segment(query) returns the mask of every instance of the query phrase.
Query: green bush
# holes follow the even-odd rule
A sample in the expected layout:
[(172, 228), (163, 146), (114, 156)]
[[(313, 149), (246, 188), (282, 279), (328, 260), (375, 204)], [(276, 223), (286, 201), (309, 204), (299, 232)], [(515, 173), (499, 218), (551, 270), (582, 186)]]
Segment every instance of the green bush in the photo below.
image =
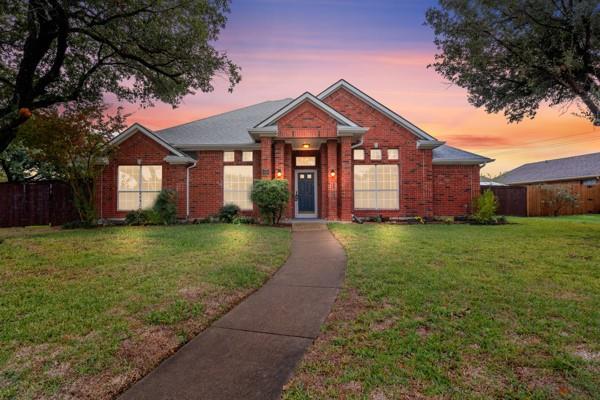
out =
[(176, 222), (177, 218), (177, 194), (174, 190), (170, 189), (162, 189), (157, 198), (153, 207), (153, 212), (155, 213), (156, 221), (154, 222), (161, 224), (172, 224)]
[(473, 223), (482, 224), (494, 224), (497, 222), (496, 215), (496, 211), (498, 206), (496, 197), (492, 191), (488, 189), (475, 200), (474, 208), (474, 212), (472, 216)]
[(288, 203), (290, 196), (287, 180), (256, 180), (252, 189), (251, 198), (254, 203), (259, 208), (263, 221), (269, 224), (278, 223), (283, 215), (283, 212)]
[(222, 206), (218, 213), (218, 217), (219, 221), (227, 223), (232, 223), (240, 214), (240, 207), (234, 204), (230, 203)]
[(152, 225), (156, 224), (161, 223), (161, 217), (153, 210), (136, 210), (128, 213), (125, 218), (125, 223), (128, 225)]

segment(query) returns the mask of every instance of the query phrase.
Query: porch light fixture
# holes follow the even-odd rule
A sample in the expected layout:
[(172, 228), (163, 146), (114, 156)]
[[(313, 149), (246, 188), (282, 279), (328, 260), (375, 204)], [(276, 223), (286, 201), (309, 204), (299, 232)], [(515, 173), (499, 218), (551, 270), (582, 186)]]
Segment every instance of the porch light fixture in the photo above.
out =
[(310, 144), (309, 143), (306, 143), (302, 144), (302, 146), (305, 150), (306, 149), (310, 148)]
[(276, 173), (276, 177), (279, 178), (281, 178), (282, 177), (282, 173), (281, 169), (277, 169)]
[(330, 174), (331, 177), (335, 177), (336, 175), (336, 173), (334, 169), (331, 169)]

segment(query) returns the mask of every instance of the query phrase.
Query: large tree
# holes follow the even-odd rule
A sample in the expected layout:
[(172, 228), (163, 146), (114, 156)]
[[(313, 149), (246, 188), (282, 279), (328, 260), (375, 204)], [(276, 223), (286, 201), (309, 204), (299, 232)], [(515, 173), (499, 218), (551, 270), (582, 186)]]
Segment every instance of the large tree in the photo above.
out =
[(426, 14), (427, 24), (434, 28), (435, 43), (439, 51), (432, 66), (447, 79), (468, 91), (470, 102), (477, 107), (484, 107), (487, 112), (496, 113), (502, 111), (510, 122), (519, 122), (525, 117), (533, 118), (542, 102), (555, 106), (577, 103), (583, 116), (598, 124), (600, 105), (600, 28), (599, 2), (595, 0), (440, 0), (439, 7), (430, 8)]
[(212, 78), (219, 73), (228, 77), (231, 89), (240, 79), (239, 68), (231, 62), (225, 53), (217, 51), (213, 45), (225, 24), (230, 0), (18, 0), (0, 2), (0, 153), (16, 138), (17, 128), (29, 118), (34, 110), (74, 101), (81, 103), (100, 103), (105, 93), (114, 93), (119, 99), (149, 105), (155, 100), (177, 105), (184, 95), (198, 91), (212, 91)]

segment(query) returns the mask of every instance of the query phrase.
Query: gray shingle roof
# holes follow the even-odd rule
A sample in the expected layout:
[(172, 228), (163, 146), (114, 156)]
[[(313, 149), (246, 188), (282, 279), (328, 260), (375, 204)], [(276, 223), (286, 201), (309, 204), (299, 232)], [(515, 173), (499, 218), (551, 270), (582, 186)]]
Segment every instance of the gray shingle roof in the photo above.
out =
[(508, 184), (543, 182), (574, 179), (600, 176), (600, 152), (584, 155), (543, 161), (525, 164), (517, 168), (502, 175), (497, 181)]
[[(184, 150), (188, 147), (199, 146), (241, 146), (255, 144), (247, 129), (253, 127), (290, 103), (293, 99), (288, 98), (280, 100), (264, 102), (201, 119), (154, 132), (164, 141), (173, 146)], [(447, 163), (458, 163), (477, 164), (491, 161), (490, 159), (446, 145), (433, 149), (433, 161), (440, 164)]]
[(291, 98), (273, 101), (268, 101), (242, 108), (161, 130), (156, 132), (160, 137), (173, 146), (208, 145), (245, 145), (254, 143), (247, 130), (289, 103)]
[(494, 160), (488, 158), (447, 145), (443, 145), (433, 149), (433, 162), (439, 164), (456, 162), (460, 162), (476, 164), (480, 164), (490, 162)]

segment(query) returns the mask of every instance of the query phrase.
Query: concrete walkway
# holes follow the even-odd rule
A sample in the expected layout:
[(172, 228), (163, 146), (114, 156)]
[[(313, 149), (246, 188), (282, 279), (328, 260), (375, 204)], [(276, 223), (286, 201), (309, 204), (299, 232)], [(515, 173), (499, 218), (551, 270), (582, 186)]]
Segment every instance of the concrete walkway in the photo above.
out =
[(222, 399), (277, 399), (299, 360), (320, 332), (320, 327), (328, 315), (344, 278), (346, 259), (344, 250), (327, 229), (325, 224), (304, 224), (294, 224), (291, 255), (283, 267), (261, 288), (200, 334), (122, 395), (120, 399), (201, 399), (205, 400)]

